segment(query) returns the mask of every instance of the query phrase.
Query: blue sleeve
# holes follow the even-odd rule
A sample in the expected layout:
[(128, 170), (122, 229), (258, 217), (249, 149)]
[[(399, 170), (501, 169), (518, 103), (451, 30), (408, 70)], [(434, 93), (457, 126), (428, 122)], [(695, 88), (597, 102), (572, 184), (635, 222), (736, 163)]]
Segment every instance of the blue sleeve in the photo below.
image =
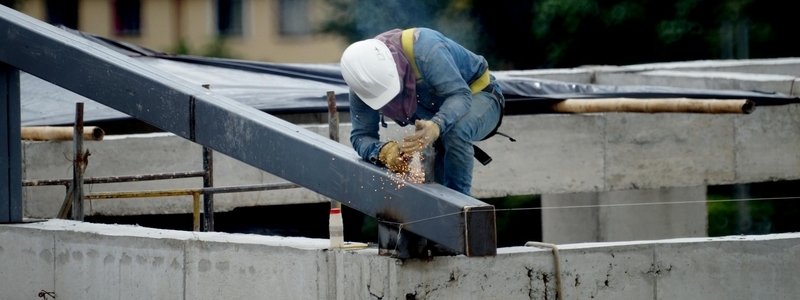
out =
[(468, 84), (462, 77), (459, 71), (452, 55), (444, 43), (437, 43), (424, 57), (425, 61), (420, 72), (423, 76), (423, 80), (429, 84), (438, 94), (443, 96), (445, 99), (439, 110), (431, 120), (439, 126), (441, 136), (449, 131), (455, 124), (459, 120), (470, 111), (472, 99), (472, 94)]
[(350, 141), (354, 149), (363, 159), (376, 164), (380, 164), (378, 160), (379, 149), (385, 144), (380, 141), (379, 130), (379, 113), (368, 106), (351, 90), (349, 94), (350, 113), (352, 126)]

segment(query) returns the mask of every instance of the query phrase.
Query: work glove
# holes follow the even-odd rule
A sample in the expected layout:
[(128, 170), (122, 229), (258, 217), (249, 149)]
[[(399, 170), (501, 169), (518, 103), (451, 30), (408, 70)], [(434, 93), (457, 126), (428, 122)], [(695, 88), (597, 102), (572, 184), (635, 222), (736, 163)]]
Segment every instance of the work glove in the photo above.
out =
[(400, 149), (397, 142), (391, 141), (387, 143), (380, 149), (378, 159), (391, 170), (395, 172), (404, 172), (408, 170), (408, 160)]
[(431, 145), (438, 139), (440, 130), (438, 125), (435, 122), (426, 120), (418, 120), (415, 122), (416, 132), (404, 138), (400, 149), (403, 153), (410, 154), (421, 150), (422, 149)]

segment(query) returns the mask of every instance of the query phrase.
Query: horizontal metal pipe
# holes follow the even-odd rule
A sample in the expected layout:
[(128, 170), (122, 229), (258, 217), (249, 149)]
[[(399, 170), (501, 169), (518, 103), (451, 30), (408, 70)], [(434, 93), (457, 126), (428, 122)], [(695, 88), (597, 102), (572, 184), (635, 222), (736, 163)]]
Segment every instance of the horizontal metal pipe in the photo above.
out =
[[(73, 127), (71, 126), (58, 127), (52, 126), (30, 126), (30, 127), (21, 127), (21, 139), (24, 140), (47, 141), (68, 141), (73, 140)], [(98, 141), (103, 140), (105, 132), (97, 126), (85, 126), (82, 135), (84, 140), (91, 140)]]
[(553, 104), (551, 108), (554, 112), (573, 113), (629, 112), (648, 113), (694, 113), (725, 114), (729, 113), (736, 114), (748, 114), (753, 112), (755, 108), (754, 102), (746, 99), (699, 99), (677, 98), (653, 99), (609, 98), (607, 99), (569, 99)]
[[(117, 176), (84, 178), (83, 184), (117, 183), (122, 182), (132, 182), (158, 180), (178, 179), (185, 178), (200, 177), (204, 176), (205, 171), (199, 170), (197, 171), (192, 171), (168, 173), (147, 174), (139, 175)], [(23, 186), (41, 186), (66, 185), (72, 182), (72, 178), (66, 178), (62, 179), (27, 180), (23, 180)]]
[(185, 189), (163, 190), (138, 191), (122, 192), (112, 192), (96, 193), (85, 195), (83, 199), (94, 199), (92, 200), (105, 199), (134, 198), (183, 196), (197, 194), (206, 194), (229, 193), (287, 189), (300, 187), (298, 184), (288, 183), (275, 183), (255, 185), (232, 186), (224, 187), (201, 188)]

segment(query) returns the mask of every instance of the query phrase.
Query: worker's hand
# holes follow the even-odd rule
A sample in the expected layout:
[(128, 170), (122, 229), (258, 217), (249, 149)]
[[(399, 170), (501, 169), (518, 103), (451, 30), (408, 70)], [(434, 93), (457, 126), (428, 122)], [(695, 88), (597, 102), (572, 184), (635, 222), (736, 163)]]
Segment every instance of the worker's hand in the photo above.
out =
[(408, 170), (408, 161), (406, 157), (400, 149), (397, 142), (391, 141), (384, 145), (381, 149), (379, 153), (379, 160), (391, 170), (395, 172), (404, 172)]
[(416, 132), (404, 138), (400, 149), (403, 153), (410, 154), (429, 146), (438, 139), (440, 130), (438, 125), (435, 122), (426, 120), (418, 120), (415, 122)]

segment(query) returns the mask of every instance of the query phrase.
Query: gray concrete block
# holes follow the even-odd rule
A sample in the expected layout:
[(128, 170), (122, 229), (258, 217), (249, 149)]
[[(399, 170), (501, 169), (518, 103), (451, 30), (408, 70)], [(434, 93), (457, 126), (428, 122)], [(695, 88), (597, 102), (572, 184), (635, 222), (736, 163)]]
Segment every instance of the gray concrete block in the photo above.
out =
[(597, 73), (595, 78), (597, 84), (622, 86), (631, 85), (644, 85), (717, 90), (773, 91), (789, 95), (792, 91), (792, 87), (795, 77), (781, 75), (714, 72), (681, 71), (667, 70), (657, 70), (635, 73), (612, 72), (608, 73)]
[(603, 168), (603, 133), (605, 124), (602, 116), (594, 115), (568, 116), (564, 115), (539, 115), (535, 116), (506, 116), (499, 130), (515, 138), (518, 142), (511, 142), (500, 135), (487, 140), (475, 143), (495, 159), (486, 167), (476, 162), (473, 172), (473, 196), (481, 198), (537, 194), (604, 190), (604, 184), (602, 180)]
[[(103, 141), (87, 141), (83, 147), (91, 152), (85, 177), (96, 177), (147, 174), (202, 170), (202, 147), (189, 141), (170, 134), (147, 134), (140, 135), (108, 137)], [(23, 142), (23, 157), (26, 180), (37, 179), (71, 178), (72, 142)], [(132, 199), (94, 200), (84, 206), (86, 215), (124, 215), (192, 213), (192, 196), (187, 196)], [(215, 211), (228, 211), (238, 207), (249, 206), (328, 202), (327, 198), (304, 188), (286, 190), (223, 194), (215, 195)], [(216, 186), (229, 186), (288, 182), (283, 179), (245, 164), (220, 153), (215, 153), (214, 176)], [(61, 186), (24, 188), (25, 217), (52, 218), (57, 214), (65, 195), (65, 188)], [(102, 192), (177, 189), (202, 187), (202, 178), (123, 183), (85, 185), (85, 193)], [(350, 124), (341, 124), (340, 129), (340, 143), (349, 146)], [(328, 136), (328, 126), (310, 125), (304, 127), (317, 134)]]
[(759, 107), (752, 114), (735, 118), (736, 130), (736, 181), (741, 183), (796, 179), (800, 178), (800, 104), (790, 104), (792, 105), (770, 106)]
[(656, 244), (656, 260), (652, 274), (658, 278), (657, 299), (796, 299), (800, 292), (798, 269), (800, 269), (800, 248), (795, 240), (757, 238), (741, 236), (706, 242), (701, 244), (693, 243)]
[[(706, 187), (702, 187), (687, 187), (650, 190), (633, 190), (592, 193), (560, 194), (548, 194), (542, 195), (542, 237), (544, 242), (556, 244), (664, 239), (686, 237), (707, 237), (707, 226)], [(675, 203), (687, 201), (699, 201), (696, 203)]]
[(554, 69), (532, 70), (504, 71), (493, 71), (492, 73), (496, 76), (521, 77), (569, 82), (587, 84), (593, 83), (594, 75), (595, 71), (590, 69), (576, 68), (572, 69)]
[(725, 60), (709, 60), (678, 62), (656, 63), (621, 66), (622, 69), (630, 71), (665, 70), (704, 71), (726, 72), (785, 75), (789, 76), (800, 77), (800, 59), (796, 58), (774, 58), (770, 59)]
[[(598, 214), (598, 208), (593, 206), (599, 205), (598, 200), (600, 193), (571, 193), (569, 194), (545, 194), (541, 195), (542, 210), (541, 212), (542, 222), (542, 241), (547, 243), (560, 244), (575, 243), (598, 242), (599, 241), (600, 220)], [(566, 208), (579, 206), (584, 208)]]
[[(651, 240), (690, 237), (707, 237), (708, 216), (706, 202), (706, 186), (696, 187), (668, 188), (653, 190), (640, 190), (614, 191), (598, 193), (598, 202), (600, 206), (597, 210), (599, 228), (597, 241), (605, 242), (612, 241)], [(695, 201), (695, 203), (680, 203)]]
[(204, 239), (188, 242), (186, 246), (185, 285), (186, 299), (247, 299), (253, 297), (275, 299), (319, 299), (318, 281), (327, 279), (327, 272), (320, 272), (320, 265), (327, 262), (318, 260), (317, 252), (288, 247), (266, 245), (254, 243), (231, 242)]
[(621, 244), (610, 247), (596, 247), (597, 244), (563, 245), (559, 247), (561, 260), (562, 280), (565, 295), (564, 299), (655, 299), (654, 292), (655, 279), (649, 276), (643, 276), (651, 268), (653, 261), (653, 251), (652, 246), (643, 243), (626, 245)]
[[(93, 177), (131, 175), (198, 170), (202, 170), (201, 147), (179, 137), (156, 134), (116, 138), (111, 137), (103, 141), (87, 141), (83, 147), (91, 152), (86, 172), (84, 177)], [(72, 142), (24, 142), (24, 163), (26, 171), (26, 179), (72, 178), (71, 160), (72, 154)], [(84, 205), (86, 214), (126, 215), (136, 212), (159, 214), (191, 212), (192, 206), (191, 196), (162, 198), (94, 200)], [(52, 218), (57, 214), (65, 195), (65, 189), (62, 185), (51, 187), (26, 187), (25, 214), (29, 217)], [(96, 192), (127, 191), (202, 187), (202, 178), (125, 183), (84, 185), (85, 194)]]
[(182, 241), (173, 239), (163, 239), (135, 236), (119, 236), (109, 235), (110, 226), (103, 228), (100, 224), (100, 233), (86, 232), (62, 231), (56, 237), (55, 277), (58, 299), (184, 299), (184, 247)]
[(55, 276), (54, 261), (55, 243), (54, 234), (50, 232), (13, 225), (2, 225), (0, 229), (0, 298), (7, 299), (36, 299), (40, 291), (55, 292)]
[(607, 190), (642, 189), (655, 189), (665, 187), (694, 186), (708, 184), (731, 183), (734, 179), (734, 140), (733, 115), (677, 114), (620, 114), (605, 114), (606, 122), (605, 180)]

